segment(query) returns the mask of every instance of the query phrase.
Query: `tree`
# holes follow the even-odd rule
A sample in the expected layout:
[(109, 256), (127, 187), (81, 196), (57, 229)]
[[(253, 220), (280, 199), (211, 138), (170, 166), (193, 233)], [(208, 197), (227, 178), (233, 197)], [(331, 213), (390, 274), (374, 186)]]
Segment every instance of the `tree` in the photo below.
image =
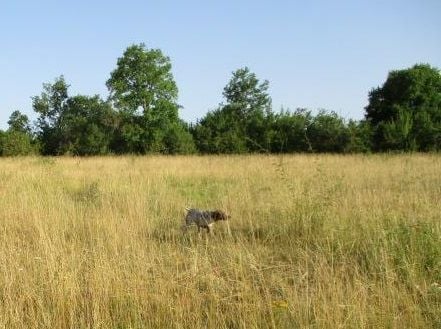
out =
[[(116, 106), (120, 113), (121, 125), (113, 145), (116, 152), (127, 152), (144, 154), (150, 152), (157, 152), (168, 153), (181, 152), (181, 147), (189, 147), (191, 136), (182, 126), (178, 116), (179, 107), (177, 103), (178, 90), (171, 71), (170, 59), (162, 54), (159, 49), (147, 49), (144, 44), (128, 46), (121, 58), (117, 60), (117, 67), (112, 73), (106, 84), (110, 92), (110, 98)], [(172, 133), (173, 137), (167, 134)]]
[(157, 49), (147, 49), (144, 44), (130, 46), (126, 49), (122, 57), (117, 60), (117, 68), (112, 72), (110, 77), (106, 84), (110, 92), (110, 97), (116, 104), (119, 109), (128, 111), (133, 113), (141, 109), (145, 112), (162, 109), (168, 105), (173, 105), (177, 115), (177, 107), (176, 103), (178, 90), (171, 71), (171, 66), (170, 59), (162, 54), (161, 50)]
[(5, 132), (0, 131), (0, 156), (10, 156), (27, 155), (31, 154), (35, 152), (35, 148), (32, 144), (31, 138), (27, 133), (13, 130), (9, 130)]
[(267, 152), (271, 146), (271, 122), (272, 118), (271, 107), (271, 99), (268, 94), (268, 80), (260, 83), (255, 74), (246, 67), (236, 70), (224, 89), (223, 93), (226, 103), (220, 105), (218, 109), (209, 113), (193, 127), (192, 132), (199, 150), (204, 153), (231, 153), (258, 152)]
[(110, 147), (114, 137), (114, 131), (117, 127), (117, 120), (116, 115), (109, 102), (105, 102), (98, 96), (84, 96), (80, 95), (69, 98), (68, 91), (69, 86), (62, 76), (54, 80), (54, 84), (47, 83), (43, 85), (43, 91), (40, 96), (33, 97), (33, 103), (34, 111), (40, 114), (37, 121), (38, 133), (38, 137), (42, 146), (42, 153), (48, 155), (70, 154), (81, 155), (88, 155), (105, 154), (110, 151)]
[(382, 122), (378, 125), (378, 132), (381, 132), (382, 138), (379, 143), (380, 148), (384, 150), (390, 150), (413, 151), (417, 150), (416, 140), (412, 133), (413, 125), (413, 120), (412, 115), (410, 112), (400, 109), (395, 119), (390, 121)]
[(189, 126), (181, 120), (178, 122), (174, 123), (169, 126), (167, 131), (163, 140), (164, 146), (163, 153), (168, 154), (192, 154), (196, 152), (196, 148), (193, 137), (189, 130)]
[(11, 131), (15, 131), (30, 134), (31, 130), (29, 120), (27, 115), (21, 113), (21, 112), (17, 110), (13, 112), (12, 112), (7, 123), (8, 123), (10, 132)]
[(313, 119), (306, 132), (311, 144), (313, 152), (325, 152), (340, 153), (345, 150), (349, 141), (349, 134), (347, 128), (343, 119), (334, 112), (326, 112), (322, 109)]
[(59, 123), (60, 118), (65, 108), (68, 97), (68, 90), (69, 86), (65, 81), (64, 77), (62, 76), (56, 78), (53, 84), (47, 83), (43, 84), (43, 91), (40, 96), (32, 97), (33, 109), (39, 116), (37, 120), (37, 130), (38, 138), (41, 143), (42, 149), (42, 153), (48, 155), (54, 155), (59, 154), (60, 146), (60, 142), (63, 138)]
[(9, 127), (7, 131), (1, 134), (0, 139), (0, 155), (7, 156), (28, 155), (37, 152), (38, 146), (32, 134), (28, 116), (17, 110), (13, 111), (9, 118), (8, 123)]
[(232, 112), (229, 107), (224, 107), (208, 112), (205, 117), (196, 124), (192, 129), (193, 136), (198, 150), (202, 153), (212, 153), (217, 154), (226, 153), (230, 154), (235, 153), (244, 153), (248, 151), (246, 143), (245, 133), (243, 127)]
[(283, 110), (277, 114), (276, 113), (272, 129), (272, 133), (271, 152), (284, 152), (288, 153), (293, 152), (309, 152), (313, 150), (306, 132), (311, 123), (312, 119), (311, 112), (306, 109), (298, 109), (293, 112)]
[(115, 113), (110, 104), (104, 101), (97, 95), (91, 97), (80, 95), (68, 98), (59, 119), (59, 124), (60, 138), (58, 154), (93, 155), (105, 154), (109, 153), (114, 131), (117, 127), (117, 121)]
[(271, 99), (268, 93), (269, 82), (266, 79), (264, 82), (260, 83), (255, 74), (251, 72), (247, 66), (239, 69), (232, 73), (232, 77), (224, 89), (223, 95), (226, 99), (227, 105), (234, 106), (242, 119), (246, 119), (250, 116), (258, 112), (267, 112), (271, 111)]
[(441, 76), (439, 70), (426, 64), (420, 64), (408, 69), (391, 71), (383, 85), (370, 91), (369, 96), (369, 103), (366, 108), (366, 118), (373, 127), (373, 138), (375, 149), (382, 150), (398, 149), (403, 150), (423, 150), (441, 149)]
[(267, 151), (270, 147), (270, 122), (272, 118), (271, 105), (271, 99), (268, 93), (269, 83), (267, 80), (260, 82), (256, 75), (250, 71), (248, 67), (244, 67), (239, 69), (232, 73), (232, 77), (224, 89), (223, 95), (227, 101), (224, 110), (230, 112), (230, 114), (238, 123), (241, 127), (237, 130), (242, 130), (246, 143), (246, 148), (252, 152), (258, 152)]
[(366, 153), (371, 151), (372, 147), (372, 132), (371, 125), (365, 120), (357, 121), (353, 120), (349, 120), (347, 126), (347, 130), (349, 135), (349, 139), (344, 152), (349, 153)]

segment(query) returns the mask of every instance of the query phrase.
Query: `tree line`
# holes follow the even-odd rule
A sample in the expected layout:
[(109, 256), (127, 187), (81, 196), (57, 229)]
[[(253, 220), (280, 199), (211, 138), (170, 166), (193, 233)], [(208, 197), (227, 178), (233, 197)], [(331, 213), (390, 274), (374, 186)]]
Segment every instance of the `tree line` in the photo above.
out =
[(271, 98), (268, 92), (269, 81), (261, 81), (246, 67), (236, 70), (223, 90), (224, 102), (195, 123), (189, 124), (179, 118), (178, 88), (172, 74), (170, 59), (158, 49), (149, 49), (143, 44), (129, 46), (119, 59), (106, 84), (110, 96), (104, 100), (100, 96), (70, 95), (69, 86), (62, 75), (50, 83), (45, 83), (40, 95), (32, 97), (32, 107), (38, 117), (32, 124), (27, 116), (19, 111), (12, 112), (8, 121), (9, 129), (0, 132), (0, 155), (5, 156), (34, 154), (57, 155), (147, 154), (151, 153), (174, 154), (209, 154), (322, 152), (341, 153), (400, 151), (441, 151), (441, 77), (439, 69), (426, 64), (418, 64), (408, 69), (391, 71), (383, 85), (369, 91), (369, 102), (365, 109), (365, 117), (361, 120), (347, 120), (334, 112), (322, 110), (315, 114), (307, 109), (273, 111)]

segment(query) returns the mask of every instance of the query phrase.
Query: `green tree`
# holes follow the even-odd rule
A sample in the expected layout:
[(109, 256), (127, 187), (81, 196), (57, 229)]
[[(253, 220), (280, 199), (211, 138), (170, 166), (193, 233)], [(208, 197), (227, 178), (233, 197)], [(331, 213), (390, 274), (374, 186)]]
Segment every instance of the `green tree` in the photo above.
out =
[(349, 153), (366, 153), (372, 151), (372, 132), (371, 125), (365, 120), (357, 121), (353, 120), (349, 120), (347, 127), (349, 138), (348, 142), (344, 151), (344, 152)]
[(268, 93), (269, 83), (267, 80), (260, 82), (255, 73), (251, 72), (247, 66), (239, 69), (232, 73), (232, 77), (224, 88), (223, 95), (225, 97), (226, 103), (224, 107), (224, 111), (228, 112), (232, 119), (237, 121), (240, 127), (236, 127), (236, 132), (232, 135), (239, 137), (241, 133), (245, 139), (246, 148), (252, 152), (256, 152), (267, 151), (271, 146), (271, 136), (270, 132), (271, 126), (271, 122), (273, 118), (271, 110), (272, 101)]
[(10, 156), (27, 155), (35, 153), (35, 148), (32, 144), (31, 138), (27, 133), (19, 131), (9, 130), (5, 132), (0, 131), (0, 156)]
[(98, 94), (92, 97), (80, 95), (68, 98), (59, 119), (59, 125), (57, 128), (60, 133), (60, 137), (58, 153), (63, 154), (88, 155), (93, 155), (106, 154), (110, 152), (110, 146), (112, 142), (114, 131), (117, 127), (117, 122), (116, 115), (110, 104), (101, 100)]
[(12, 131), (22, 132), (30, 135), (31, 131), (28, 115), (22, 114), (20, 111), (16, 110), (17, 111), (13, 111), (9, 118), (8, 122), (7, 122), (9, 126), (9, 130)]
[(320, 152), (342, 153), (346, 149), (349, 141), (349, 133), (343, 119), (334, 112), (328, 112), (321, 110), (313, 119), (306, 132), (307, 136), (310, 141), (313, 151)]
[(196, 148), (192, 134), (190, 132), (190, 128), (185, 122), (181, 121), (169, 125), (168, 130), (167, 130), (163, 139), (164, 145), (163, 153), (170, 154), (191, 154), (196, 153)]
[(145, 112), (162, 109), (166, 105), (174, 104), (174, 109), (178, 110), (176, 103), (178, 93), (178, 89), (171, 72), (171, 66), (170, 59), (162, 54), (161, 50), (157, 49), (147, 49), (144, 44), (130, 46), (126, 49), (122, 57), (117, 60), (117, 68), (111, 74), (109, 79), (106, 84), (110, 92), (110, 97), (116, 104), (119, 109), (134, 112), (141, 109)]
[[(178, 114), (179, 107), (177, 103), (178, 89), (171, 72), (171, 66), (170, 59), (162, 54), (159, 49), (147, 49), (144, 44), (128, 46), (121, 58), (117, 60), (117, 67), (112, 73), (106, 84), (110, 92), (110, 98), (116, 106), (120, 113), (121, 125), (120, 129), (113, 144), (113, 148), (118, 152), (142, 153), (155, 152), (169, 153), (181, 150), (184, 144), (189, 145), (190, 134), (181, 126)], [(183, 144), (171, 146), (172, 140)], [(169, 132), (174, 136), (168, 136)]]
[(245, 135), (243, 127), (236, 117), (234, 112), (230, 111), (230, 107), (224, 107), (213, 111), (208, 112), (205, 117), (196, 124), (192, 129), (193, 134), (197, 148), (202, 153), (212, 153), (217, 154), (226, 153), (230, 154), (235, 153), (244, 153), (248, 151)]
[(134, 154), (140, 154), (145, 152), (145, 144), (143, 138), (144, 132), (143, 117), (138, 115), (134, 115), (131, 113), (121, 111), (116, 114), (117, 115), (118, 127), (114, 134), (114, 137), (111, 146), (111, 148), (114, 153), (121, 154), (127, 153)]
[(43, 90), (40, 96), (32, 97), (33, 110), (39, 115), (37, 122), (37, 130), (38, 138), (41, 144), (43, 154), (50, 155), (54, 155), (59, 154), (60, 148), (60, 143), (63, 137), (60, 127), (59, 121), (68, 99), (68, 90), (69, 86), (65, 81), (64, 77), (62, 76), (56, 78), (53, 84), (47, 83), (43, 84)]
[(410, 112), (400, 109), (398, 112), (397, 117), (393, 120), (380, 123), (377, 131), (381, 132), (383, 138), (380, 142), (381, 149), (388, 150), (393, 150), (412, 151), (417, 150), (416, 141), (412, 133), (413, 125), (413, 120), (412, 115)]
[(3, 133), (3, 134), (0, 138), (2, 138), (0, 149), (1, 147), (0, 153), (6, 156), (25, 155), (37, 153), (38, 148), (38, 144), (33, 135), (31, 130), (31, 126), (27, 115), (21, 113), (21, 112), (17, 110), (13, 111), (9, 118), (8, 123), (9, 127), (7, 131)]
[(251, 114), (251, 116), (257, 112), (267, 112), (271, 111), (271, 99), (268, 93), (269, 82), (267, 80), (260, 82), (254, 73), (250, 72), (249, 67), (245, 67), (239, 69), (232, 73), (232, 77), (224, 89), (223, 94), (226, 100), (227, 105), (234, 106), (239, 117), (246, 120)]
[(43, 91), (40, 96), (33, 97), (33, 103), (34, 111), (39, 114), (37, 123), (38, 133), (38, 137), (42, 146), (42, 153), (49, 155), (69, 154), (86, 155), (104, 154), (110, 151), (112, 142), (114, 138), (114, 131), (117, 127), (118, 123), (115, 112), (112, 108), (110, 102), (105, 102), (97, 96), (92, 97), (79, 95), (73, 97), (69, 97), (68, 90), (69, 86), (61, 75), (53, 84), (47, 83), (43, 85)]
[(225, 104), (221, 104), (219, 108), (209, 113), (193, 127), (192, 131), (198, 148), (203, 153), (233, 153), (256, 152), (267, 152), (271, 146), (271, 124), (273, 117), (271, 110), (271, 99), (268, 93), (268, 81), (260, 82), (255, 75), (246, 67), (237, 70), (233, 72), (232, 77), (224, 88), (223, 95), (225, 99)]
[(271, 148), (272, 152), (282, 152), (286, 153), (297, 152), (309, 152), (313, 150), (306, 132), (312, 121), (312, 117), (311, 112), (306, 109), (298, 109), (293, 112), (282, 110), (280, 113), (276, 114), (273, 125), (272, 139), (272, 144)]
[(420, 64), (408, 69), (391, 71), (385, 83), (381, 86), (370, 91), (369, 96), (369, 103), (366, 109), (366, 118), (372, 126), (374, 131), (373, 138), (375, 149), (380, 150), (398, 149), (405, 150), (424, 150), (441, 149), (441, 76), (439, 70), (426, 64)]
[(413, 118), (413, 128), (414, 134), (417, 138), (415, 143), (417, 143), (420, 151), (432, 151), (441, 150), (441, 121), (437, 120), (436, 116), (434, 116), (427, 112), (423, 111), (416, 114)]

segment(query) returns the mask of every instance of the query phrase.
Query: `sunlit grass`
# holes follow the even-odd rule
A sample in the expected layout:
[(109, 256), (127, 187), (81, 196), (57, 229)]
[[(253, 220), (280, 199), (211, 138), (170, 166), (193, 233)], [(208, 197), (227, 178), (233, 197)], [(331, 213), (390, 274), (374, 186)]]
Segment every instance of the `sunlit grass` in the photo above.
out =
[[(298, 156), (167, 157), (31, 158), (0, 159), (0, 328), (339, 328), (440, 328), (441, 322), (441, 157), (436, 155), (320, 156)], [(229, 222), (216, 224), (212, 235), (198, 234), (196, 229), (181, 233), (184, 211), (186, 206), (224, 209), (233, 216)]]

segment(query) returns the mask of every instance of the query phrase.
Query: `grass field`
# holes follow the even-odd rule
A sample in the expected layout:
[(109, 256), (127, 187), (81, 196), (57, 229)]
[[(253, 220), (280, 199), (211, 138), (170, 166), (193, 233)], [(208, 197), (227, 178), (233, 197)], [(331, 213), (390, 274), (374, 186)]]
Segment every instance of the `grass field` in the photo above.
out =
[[(293, 156), (172, 157), (30, 158), (0, 159), (0, 328), (441, 328), (441, 155), (390, 155), (350, 156), (298, 155)], [(183, 235), (181, 229), (185, 206), (225, 209), (232, 217), (229, 222), (215, 225), (213, 235), (198, 234), (195, 227)]]

